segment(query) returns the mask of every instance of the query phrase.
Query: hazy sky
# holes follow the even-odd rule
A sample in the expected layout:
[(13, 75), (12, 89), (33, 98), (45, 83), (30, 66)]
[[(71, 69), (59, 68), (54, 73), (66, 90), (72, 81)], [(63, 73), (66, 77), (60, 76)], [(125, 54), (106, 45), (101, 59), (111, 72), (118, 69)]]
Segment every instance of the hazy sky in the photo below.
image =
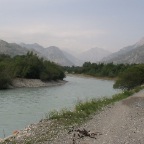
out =
[(116, 51), (121, 48), (125, 46), (133, 44), (143, 37), (144, 37), (144, 0), (0, 0), (0, 39), (10, 42), (14, 42), (18, 43), (22, 42), (27, 43), (38, 43), (46, 47), (53, 45), (62, 48), (67, 48), (78, 51), (87, 49), (95, 47), (98, 47), (112, 51)]

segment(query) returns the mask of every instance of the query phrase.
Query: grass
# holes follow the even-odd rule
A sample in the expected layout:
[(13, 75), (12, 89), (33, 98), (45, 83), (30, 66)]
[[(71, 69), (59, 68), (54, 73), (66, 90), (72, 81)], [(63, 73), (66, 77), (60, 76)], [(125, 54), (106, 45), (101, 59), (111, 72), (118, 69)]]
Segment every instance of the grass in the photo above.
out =
[(58, 121), (66, 126), (77, 124), (81, 124), (82, 123), (86, 120), (93, 114), (94, 114), (99, 111), (106, 106), (107, 106), (121, 100), (126, 98), (139, 91), (144, 88), (144, 87), (138, 87), (134, 89), (129, 91), (125, 91), (121, 93), (114, 95), (110, 98), (97, 99), (93, 99), (89, 101), (82, 102), (78, 102), (75, 107), (73, 111), (65, 109), (62, 110), (58, 112), (59, 111), (53, 111), (49, 113), (49, 119), (53, 119)]

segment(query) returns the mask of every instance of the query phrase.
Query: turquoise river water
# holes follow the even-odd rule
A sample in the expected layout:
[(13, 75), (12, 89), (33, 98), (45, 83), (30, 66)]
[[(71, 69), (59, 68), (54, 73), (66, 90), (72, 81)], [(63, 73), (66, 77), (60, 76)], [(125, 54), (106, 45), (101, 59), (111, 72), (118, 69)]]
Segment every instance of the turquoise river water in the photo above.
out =
[(60, 86), (49, 87), (33, 88), (19, 88), (7, 90), (1, 90), (0, 93), (0, 137), (3, 138), (5, 133), (6, 136), (12, 134), (13, 131), (16, 130), (24, 129), (29, 124), (37, 122), (43, 118), (45, 118), (45, 115), (49, 112), (53, 110), (59, 110), (63, 108), (73, 108), (76, 103), (80, 100), (84, 100), (82, 101), (88, 100), (93, 98), (108, 97), (112, 96), (114, 94), (118, 93), (119, 91), (113, 89), (113, 85), (114, 81), (107, 80), (103, 80), (92, 78), (88, 78), (72, 76), (67, 76), (66, 81), (69, 81), (65, 84)]

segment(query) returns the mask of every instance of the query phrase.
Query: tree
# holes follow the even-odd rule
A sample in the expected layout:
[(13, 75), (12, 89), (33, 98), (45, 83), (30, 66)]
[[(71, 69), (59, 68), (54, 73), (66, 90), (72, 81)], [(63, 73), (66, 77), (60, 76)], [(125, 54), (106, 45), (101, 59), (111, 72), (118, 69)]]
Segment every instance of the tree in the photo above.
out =
[(1, 62), (0, 65), (0, 89), (7, 89), (11, 84), (12, 75), (11, 74), (6, 64), (6, 63)]
[(118, 79), (115, 83), (113, 87), (116, 88), (125, 89), (129, 90), (132, 89), (137, 86), (144, 84), (144, 65), (140, 64), (142, 65), (137, 65), (130, 67), (120, 74)]

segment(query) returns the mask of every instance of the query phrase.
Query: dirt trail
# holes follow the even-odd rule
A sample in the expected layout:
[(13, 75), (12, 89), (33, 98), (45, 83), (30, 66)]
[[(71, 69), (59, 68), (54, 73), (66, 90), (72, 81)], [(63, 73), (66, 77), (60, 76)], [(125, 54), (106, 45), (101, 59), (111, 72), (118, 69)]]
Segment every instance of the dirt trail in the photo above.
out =
[(143, 90), (131, 97), (122, 101), (115, 103), (113, 106), (105, 108), (103, 111), (93, 117), (91, 120), (84, 124), (79, 128), (77, 129), (82, 129), (91, 130), (89, 131), (95, 133), (100, 132), (93, 138), (85, 136), (80, 138), (80, 137), (77, 132), (74, 132), (70, 134), (64, 133), (66, 134), (61, 134), (58, 139), (57, 139), (51, 144), (65, 144), (63, 143), (72, 144), (144, 144), (144, 90)]

